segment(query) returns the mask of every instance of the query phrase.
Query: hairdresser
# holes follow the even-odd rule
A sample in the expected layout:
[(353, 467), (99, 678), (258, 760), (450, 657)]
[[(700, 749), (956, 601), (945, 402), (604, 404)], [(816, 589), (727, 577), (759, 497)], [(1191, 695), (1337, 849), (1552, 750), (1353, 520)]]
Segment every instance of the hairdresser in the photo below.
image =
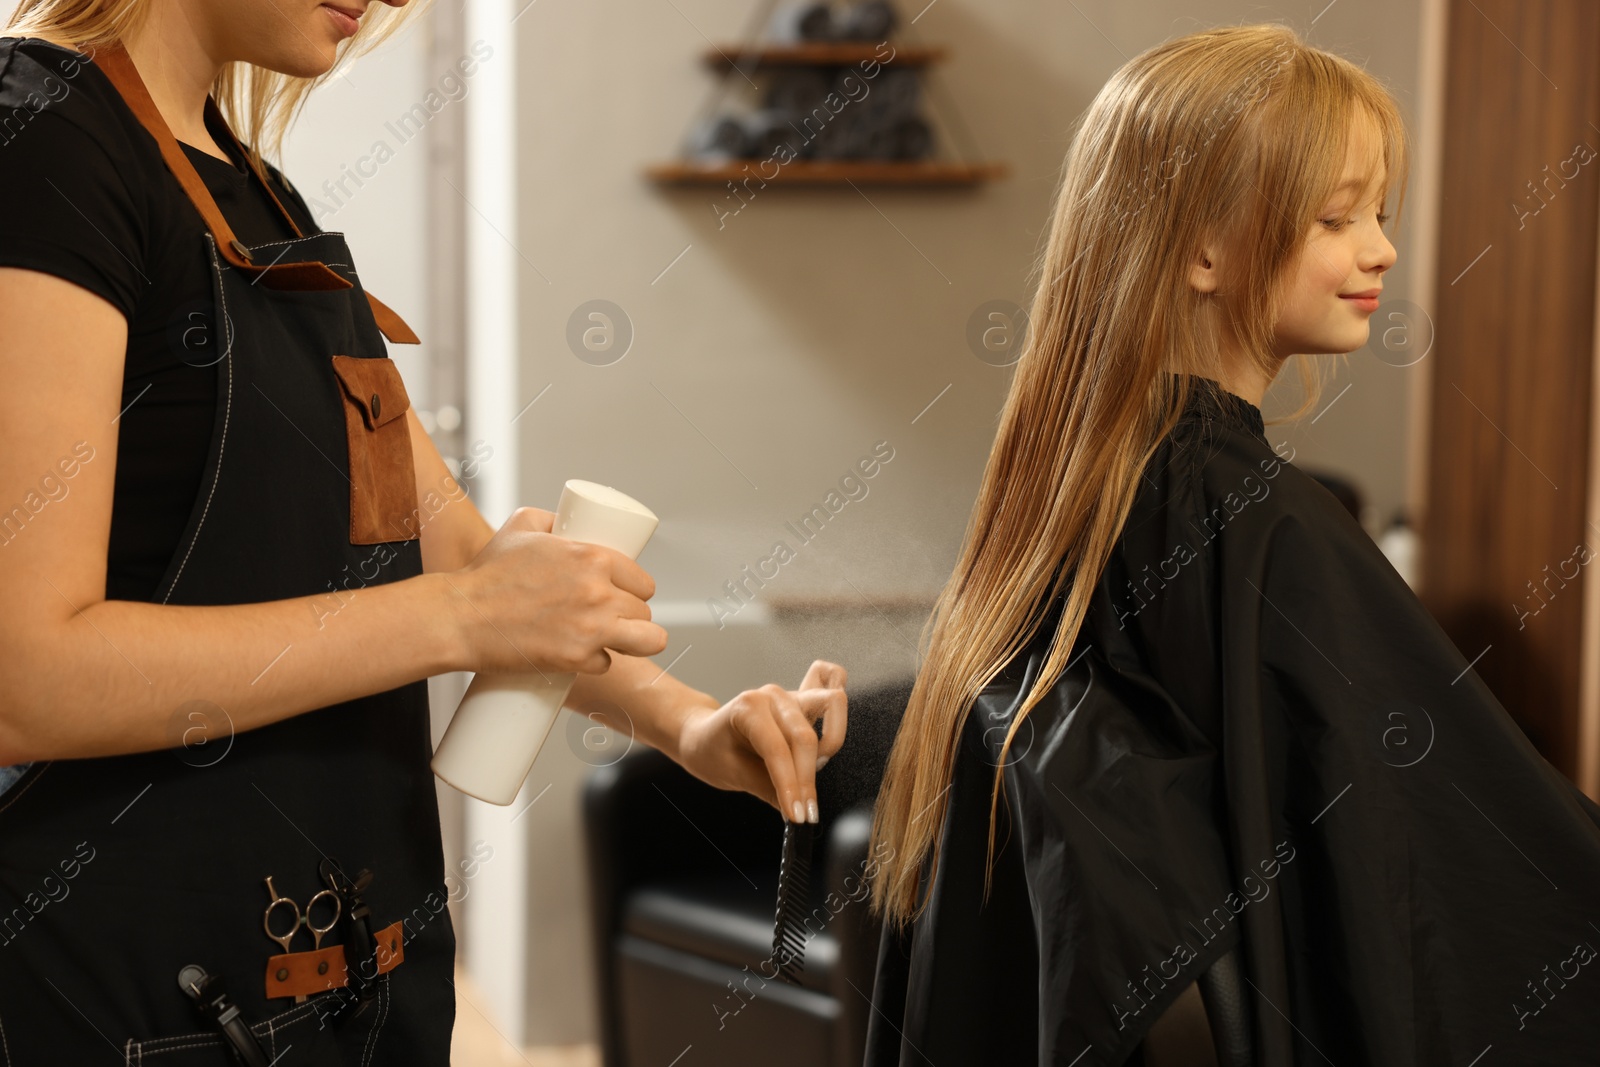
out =
[(364, 289), (342, 236), (318, 231), (303, 200), (260, 150), (279, 145), (287, 117), (331, 68), (395, 30), (406, 0), (23, 0), (0, 42), (0, 600), (0, 766), (0, 1046), (8, 1066), (160, 1058), (163, 1067), (234, 1063), (447, 1065), (454, 1009), (454, 935), (448, 919), (410, 928), (402, 918), (446, 895), (431, 754), (426, 678), (451, 671), (577, 671), (569, 705), (658, 748), (711, 785), (758, 794), (792, 819), (815, 821), (815, 765), (843, 743), (845, 671), (819, 660), (795, 690), (769, 684), (723, 703), (664, 674), (648, 660), (668, 643), (647, 607), (655, 582), (625, 555), (553, 536), (550, 512), (522, 507), (496, 532), (455, 482), (410, 405), (386, 344), (418, 342), (401, 317)]

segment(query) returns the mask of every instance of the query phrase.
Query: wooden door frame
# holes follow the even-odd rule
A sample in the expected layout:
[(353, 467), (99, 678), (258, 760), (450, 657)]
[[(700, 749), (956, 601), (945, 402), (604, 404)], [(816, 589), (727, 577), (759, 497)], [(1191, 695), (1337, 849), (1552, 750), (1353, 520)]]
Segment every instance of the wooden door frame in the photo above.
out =
[(1430, 95), (1439, 102), (1437, 195), (1445, 219), (1433, 241), (1432, 305), (1438, 338), (1412, 411), (1427, 443), (1413, 457), (1424, 539), (1423, 599), (1482, 677), (1554, 764), (1591, 796), (1600, 795), (1600, 582), (1587, 564), (1567, 580), (1573, 545), (1600, 548), (1600, 180), (1600, 159), (1585, 163), (1563, 182), (1565, 145), (1599, 146), (1600, 82), (1592, 56), (1600, 52), (1600, 9), (1588, 0), (1440, 0), (1424, 4), (1424, 56), (1443, 48)]

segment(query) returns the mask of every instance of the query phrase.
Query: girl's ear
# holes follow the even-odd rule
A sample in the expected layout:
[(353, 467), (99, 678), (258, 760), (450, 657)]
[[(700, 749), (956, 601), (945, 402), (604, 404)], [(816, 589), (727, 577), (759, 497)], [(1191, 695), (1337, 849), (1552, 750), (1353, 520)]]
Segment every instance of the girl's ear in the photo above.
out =
[(1208, 244), (1197, 251), (1191, 261), (1189, 280), (1191, 287), (1202, 293), (1213, 293), (1218, 290), (1220, 282), (1219, 254), (1216, 248)]

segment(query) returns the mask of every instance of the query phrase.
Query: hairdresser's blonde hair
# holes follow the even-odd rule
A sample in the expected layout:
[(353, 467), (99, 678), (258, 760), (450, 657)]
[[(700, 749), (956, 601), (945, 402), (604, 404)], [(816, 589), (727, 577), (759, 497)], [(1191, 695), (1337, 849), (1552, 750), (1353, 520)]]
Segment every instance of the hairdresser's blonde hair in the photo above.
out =
[[(340, 43), (338, 57), (330, 70), (314, 78), (294, 77), (248, 63), (225, 63), (210, 91), (229, 126), (245, 145), (257, 168), (266, 160), (280, 159), (283, 139), (313, 88), (341, 71), (350, 61), (393, 36), (409, 13), (428, 1), (414, 0), (398, 10), (377, 2), (365, 16), (357, 33)], [(72, 43), (84, 52), (129, 33), (146, 17), (153, 0), (22, 0), (5, 27), (7, 36), (39, 36)]]
[[(1008, 730), (1007, 754), (1020, 725), (1065, 669), (1094, 589), (1129, 511), (1143, 467), (1184, 410), (1189, 374), (1224, 380), (1218, 333), (1224, 313), (1240, 349), (1270, 379), (1280, 362), (1272, 353), (1273, 330), (1294, 264), (1343, 171), (1353, 119), (1365, 119), (1377, 133), (1383, 156), (1371, 188), (1383, 193), (1397, 180), (1402, 196), (1408, 164), (1404, 126), (1392, 96), (1372, 76), (1350, 62), (1309, 46), (1283, 25), (1251, 25), (1198, 32), (1156, 46), (1120, 67), (1089, 106), (1068, 152), (1048, 238), (1038, 261), (1028, 340), (1018, 362), (956, 566), (922, 632), (923, 662), (889, 761), (872, 828), (872, 854), (892, 857), (872, 885), (872, 907), (900, 926), (920, 916), (919, 880), (924, 859), (933, 874), (960, 734), (974, 698), (1033, 637), (1052, 598), (1065, 593), (1065, 609), (1044, 665)], [(1191, 263), (1207, 241), (1222, 242), (1226, 303), (1190, 286)], [(1319, 362), (1297, 356), (1305, 397), (1296, 417), (1314, 405), (1322, 381)], [(989, 888), (1003, 771), (996, 769), (984, 887)]]

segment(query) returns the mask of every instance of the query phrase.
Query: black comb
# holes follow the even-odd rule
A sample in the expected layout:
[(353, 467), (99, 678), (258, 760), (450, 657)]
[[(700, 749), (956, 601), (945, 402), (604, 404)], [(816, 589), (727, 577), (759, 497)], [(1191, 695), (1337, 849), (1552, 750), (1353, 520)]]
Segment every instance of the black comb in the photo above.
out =
[(805, 924), (810, 897), (810, 874), (816, 823), (803, 822), (797, 823), (785, 820), (774, 933), (773, 960), (778, 965), (778, 976), (790, 984), (799, 985), (799, 974), (803, 970), (805, 944), (809, 936)]

